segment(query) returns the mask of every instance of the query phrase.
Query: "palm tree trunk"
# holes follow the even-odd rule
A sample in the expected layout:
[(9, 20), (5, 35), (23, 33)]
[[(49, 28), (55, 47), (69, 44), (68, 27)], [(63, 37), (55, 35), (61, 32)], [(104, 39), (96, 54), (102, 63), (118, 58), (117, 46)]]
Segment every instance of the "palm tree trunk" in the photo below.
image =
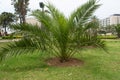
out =
[(24, 25), (25, 22), (26, 24), (25, 14), (22, 19)]
[(19, 19), (20, 17), (20, 24), (22, 24), (22, 19), (20, 15)]

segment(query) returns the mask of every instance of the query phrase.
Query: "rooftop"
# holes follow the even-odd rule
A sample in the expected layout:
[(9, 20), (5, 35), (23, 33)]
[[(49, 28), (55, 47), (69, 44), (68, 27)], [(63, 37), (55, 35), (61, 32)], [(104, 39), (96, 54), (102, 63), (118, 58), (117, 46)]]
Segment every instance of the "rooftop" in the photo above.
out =
[(114, 14), (111, 16), (120, 16), (120, 14)]

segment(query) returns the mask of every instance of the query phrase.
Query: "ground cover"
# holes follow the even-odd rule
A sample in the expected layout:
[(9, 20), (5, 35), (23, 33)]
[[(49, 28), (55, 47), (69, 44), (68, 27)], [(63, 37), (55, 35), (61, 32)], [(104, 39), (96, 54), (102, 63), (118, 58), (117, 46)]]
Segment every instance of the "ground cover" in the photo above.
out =
[[(10, 58), (1, 63), (0, 64), (0, 80), (120, 80), (120, 45), (120, 41), (118, 40), (114, 41), (108, 40), (106, 42), (109, 53), (107, 53), (103, 51), (100, 49), (96, 49), (90, 48), (92, 49), (87, 49), (87, 48), (82, 51), (81, 50), (81, 54), (77, 54), (73, 57), (76, 58), (77, 58), (85, 62), (83, 63), (85, 64), (75, 67), (77, 66), (67, 67), (61, 67), (49, 66), (46, 64), (46, 60), (48, 57), (52, 57), (52, 55), (48, 53), (35, 54), (29, 55), (23, 55), (15, 57)], [(0, 48), (2, 45), (3, 47), (5, 43), (0, 43)]]

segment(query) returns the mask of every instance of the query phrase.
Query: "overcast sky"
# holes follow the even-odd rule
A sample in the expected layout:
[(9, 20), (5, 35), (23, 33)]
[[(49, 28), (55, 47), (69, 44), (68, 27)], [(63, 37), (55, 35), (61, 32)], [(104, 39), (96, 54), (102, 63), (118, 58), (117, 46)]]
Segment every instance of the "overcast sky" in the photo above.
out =
[[(57, 8), (67, 16), (70, 15), (71, 12), (75, 10), (73, 9), (75, 9), (82, 4), (88, 1), (89, 0), (30, 0), (29, 8), (32, 10), (36, 9), (40, 9), (39, 4), (39, 2), (43, 2), (47, 3), (48, 1), (53, 3)], [(100, 1), (99, 3), (103, 5), (97, 10), (96, 10), (95, 14), (98, 18), (102, 19), (108, 17), (113, 14), (120, 14), (120, 0), (100, 0)], [(14, 14), (14, 8), (11, 4), (11, 0), (0, 0), (0, 13), (5, 11), (6, 12), (13, 12)]]

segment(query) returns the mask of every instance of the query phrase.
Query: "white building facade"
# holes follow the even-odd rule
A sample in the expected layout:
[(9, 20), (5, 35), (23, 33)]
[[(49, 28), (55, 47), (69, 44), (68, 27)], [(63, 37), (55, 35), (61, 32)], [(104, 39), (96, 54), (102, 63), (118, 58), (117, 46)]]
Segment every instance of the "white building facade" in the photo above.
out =
[(100, 20), (100, 22), (101, 26), (105, 27), (111, 25), (113, 25), (120, 24), (120, 14), (114, 14), (109, 17), (102, 20)]
[(26, 18), (26, 23), (30, 23), (29, 24), (41, 26), (41, 24), (36, 18), (32, 17), (28, 18)]

